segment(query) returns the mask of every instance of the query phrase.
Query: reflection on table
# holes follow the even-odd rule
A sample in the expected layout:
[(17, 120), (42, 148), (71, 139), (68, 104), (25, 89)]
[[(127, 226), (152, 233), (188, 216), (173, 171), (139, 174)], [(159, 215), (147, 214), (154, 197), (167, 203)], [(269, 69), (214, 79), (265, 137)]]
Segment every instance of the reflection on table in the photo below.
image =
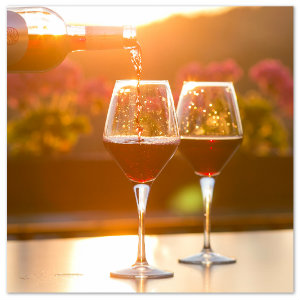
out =
[(148, 262), (157, 267), (175, 272), (173, 278), (145, 280), (115, 279), (109, 276), (110, 271), (127, 267), (135, 262), (136, 254), (137, 236), (114, 236), (91, 238), (78, 238), (39, 240), (15, 241), (8, 241), (7, 248), (7, 292), (91, 292), (115, 293), (142, 292), (187, 292), (191, 293), (200, 292), (204, 293), (233, 292), (293, 292), (293, 230), (274, 230), (270, 231), (238, 232), (232, 233), (212, 233), (212, 248), (217, 252), (237, 258), (237, 263), (226, 265), (216, 265), (209, 267), (182, 264), (178, 263), (178, 259), (195, 253), (201, 249), (203, 234), (154, 235), (146, 237), (146, 247)]

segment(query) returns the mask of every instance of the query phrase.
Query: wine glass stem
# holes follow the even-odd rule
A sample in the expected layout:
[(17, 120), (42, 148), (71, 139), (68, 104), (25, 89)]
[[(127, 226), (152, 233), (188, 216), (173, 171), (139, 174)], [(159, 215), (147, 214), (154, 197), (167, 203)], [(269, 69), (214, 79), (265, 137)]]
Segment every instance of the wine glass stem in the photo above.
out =
[(204, 209), (204, 243), (203, 250), (208, 251), (213, 251), (211, 250), (210, 241), (210, 232), (211, 222), (210, 218), (211, 208), (211, 204), (212, 200), (215, 181), (216, 180), (212, 177), (201, 177), (200, 182), (202, 193)]
[(136, 263), (143, 264), (147, 262), (146, 259), (145, 247), (144, 236), (145, 233), (144, 228), (144, 212), (140, 211), (139, 212), (139, 219), (138, 238), (139, 238), (138, 245), (138, 252), (137, 259)]
[(138, 230), (138, 250), (137, 259), (135, 265), (146, 265), (148, 264), (146, 259), (145, 246), (144, 235), (145, 237), (145, 229), (144, 220), (146, 211), (147, 201), (150, 189), (149, 185), (145, 184), (138, 184), (134, 186), (134, 190), (136, 198), (137, 204), (139, 221)]

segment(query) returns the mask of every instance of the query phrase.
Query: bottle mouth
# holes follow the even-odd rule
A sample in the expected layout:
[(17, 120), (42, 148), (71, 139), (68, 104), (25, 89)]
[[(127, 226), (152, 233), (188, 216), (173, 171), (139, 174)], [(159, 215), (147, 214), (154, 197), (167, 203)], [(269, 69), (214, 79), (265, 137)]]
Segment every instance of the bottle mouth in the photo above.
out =
[(136, 27), (131, 25), (126, 25), (124, 26), (123, 27), (123, 33), (124, 47), (125, 49), (129, 49), (133, 48), (137, 46), (136, 33)]

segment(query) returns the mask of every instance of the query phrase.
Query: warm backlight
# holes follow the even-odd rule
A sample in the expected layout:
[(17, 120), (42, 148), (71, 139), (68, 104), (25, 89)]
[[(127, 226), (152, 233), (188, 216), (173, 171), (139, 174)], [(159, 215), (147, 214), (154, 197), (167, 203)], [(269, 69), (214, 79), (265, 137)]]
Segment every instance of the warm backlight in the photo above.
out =
[(227, 9), (226, 7), (222, 7), (180, 6), (123, 6), (75, 6), (71, 7), (57, 6), (49, 7), (58, 13), (67, 23), (72, 24), (76, 23), (80, 24), (116, 26), (131, 25), (137, 26), (147, 24), (156, 21), (164, 19), (172, 15), (179, 14), (189, 15), (203, 12), (206, 13), (218, 13)]

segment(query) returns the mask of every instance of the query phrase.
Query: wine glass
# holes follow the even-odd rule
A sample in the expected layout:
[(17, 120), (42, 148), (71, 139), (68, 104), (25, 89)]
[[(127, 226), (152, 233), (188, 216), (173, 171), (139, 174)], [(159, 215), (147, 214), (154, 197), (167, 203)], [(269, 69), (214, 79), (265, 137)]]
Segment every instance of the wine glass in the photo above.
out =
[(228, 82), (184, 82), (181, 93), (177, 109), (178, 122), (181, 138), (181, 142), (179, 147), (180, 151), (190, 163), (194, 169), (196, 175), (200, 176), (200, 180), (204, 209), (204, 245), (202, 251), (198, 254), (178, 260), (182, 263), (199, 264), (207, 265), (233, 263), (237, 260), (213, 252), (210, 243), (210, 221), (211, 205), (215, 181), (215, 177), (219, 175), (224, 167), (236, 151), (242, 142), (243, 134), (237, 100), (233, 84)]
[(151, 185), (164, 167), (174, 154), (180, 142), (180, 139), (176, 115), (171, 92), (168, 81), (156, 81), (118, 80), (115, 85), (108, 112), (103, 137), (103, 141), (106, 148), (114, 158), (129, 180), (132, 182), (137, 204), (139, 221), (138, 236), (138, 253), (136, 262), (130, 268), (109, 273), (112, 277), (127, 278), (157, 278), (172, 277), (173, 273), (157, 269), (149, 265), (146, 259), (144, 239), (144, 223), (147, 201)]

